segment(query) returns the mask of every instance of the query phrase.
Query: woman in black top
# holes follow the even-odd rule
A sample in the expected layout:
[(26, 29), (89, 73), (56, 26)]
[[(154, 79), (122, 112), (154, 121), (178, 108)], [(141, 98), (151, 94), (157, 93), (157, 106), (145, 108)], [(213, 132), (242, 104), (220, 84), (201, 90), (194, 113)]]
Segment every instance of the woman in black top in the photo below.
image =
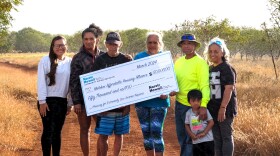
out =
[(211, 40), (206, 48), (205, 53), (207, 58), (210, 63), (210, 74), (209, 74), (211, 94), (210, 95), (211, 98), (207, 106), (213, 118), (215, 124), (212, 130), (213, 131), (215, 146), (215, 156), (228, 156), (233, 155), (234, 146), (233, 135), (233, 120), (237, 113), (236, 91), (235, 87), (236, 79), (236, 75), (235, 71), (228, 62), (229, 55), (229, 51), (225, 43), (222, 39), (216, 37)]

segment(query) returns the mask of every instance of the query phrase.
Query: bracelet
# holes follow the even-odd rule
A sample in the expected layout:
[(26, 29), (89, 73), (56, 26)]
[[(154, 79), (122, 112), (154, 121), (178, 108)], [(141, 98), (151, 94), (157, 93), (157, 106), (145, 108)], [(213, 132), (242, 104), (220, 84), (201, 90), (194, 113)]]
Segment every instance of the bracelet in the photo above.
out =
[(227, 108), (225, 106), (221, 106), (220, 108)]

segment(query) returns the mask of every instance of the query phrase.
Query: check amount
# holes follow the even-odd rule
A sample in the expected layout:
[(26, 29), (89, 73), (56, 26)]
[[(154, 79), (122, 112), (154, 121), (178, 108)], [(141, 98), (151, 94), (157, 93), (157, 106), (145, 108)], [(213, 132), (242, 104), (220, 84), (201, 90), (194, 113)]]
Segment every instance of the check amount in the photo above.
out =
[(88, 116), (124, 106), (140, 102), (154, 98), (158, 97), (163, 94), (168, 94), (172, 91), (179, 91), (176, 78), (174, 71), (173, 62), (170, 52), (162, 52), (162, 53), (143, 58), (100, 70), (86, 74), (80, 76), (80, 78), (86, 110)]

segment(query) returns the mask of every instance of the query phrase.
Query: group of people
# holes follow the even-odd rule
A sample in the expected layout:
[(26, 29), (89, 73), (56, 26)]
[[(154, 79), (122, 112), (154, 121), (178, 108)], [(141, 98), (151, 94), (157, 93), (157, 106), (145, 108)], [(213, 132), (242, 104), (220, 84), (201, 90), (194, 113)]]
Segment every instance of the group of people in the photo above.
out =
[[(170, 96), (176, 96), (175, 115), (176, 130), (178, 141), (180, 145), (180, 156), (203, 155), (211, 155), (226, 156), (233, 155), (234, 146), (233, 139), (233, 120), (237, 112), (236, 93), (235, 87), (236, 79), (236, 75), (235, 71), (228, 62), (229, 56), (229, 52), (225, 43), (221, 38), (213, 38), (206, 47), (205, 51), (206, 61), (195, 52), (201, 46), (193, 34), (184, 34), (178, 44), (184, 55), (176, 60), (174, 68), (179, 88), (178, 92), (172, 92), (168, 95), (160, 95), (159, 97), (144, 101), (135, 104), (136, 111), (142, 131), (144, 147), (147, 156), (160, 156), (164, 155), (164, 147), (163, 130), (165, 118), (167, 114), (168, 107), (170, 107)], [(97, 156), (106, 156), (108, 151), (108, 137), (114, 134), (115, 138), (113, 152), (115, 156), (119, 155), (123, 144), (123, 135), (129, 133), (130, 129), (130, 106), (125, 106), (104, 112), (91, 116), (87, 116), (85, 108), (79, 76), (84, 74), (113, 66), (130, 61), (139, 59), (163, 52), (164, 43), (160, 33), (152, 32), (148, 33), (146, 40), (146, 50), (138, 53), (134, 58), (119, 51), (123, 43), (120, 34), (116, 32), (111, 32), (107, 34), (105, 44), (107, 51), (102, 51), (97, 47), (103, 34), (102, 29), (94, 24), (92, 24), (82, 32), (82, 45), (78, 53), (72, 58), (65, 56), (67, 49), (67, 40), (62, 36), (57, 36), (53, 38), (50, 47), (49, 55), (42, 58), (38, 65), (38, 108), (43, 124), (43, 131), (41, 139), (42, 151), (44, 156), (50, 156), (52, 151), (52, 156), (59, 156), (61, 144), (61, 132), (66, 117), (74, 106), (74, 111), (77, 115), (80, 127), (80, 144), (83, 155), (86, 156), (90, 155), (90, 136), (92, 119), (96, 124), (94, 132), (99, 135), (97, 142)]]
[(180, 156), (201, 155), (229, 156), (233, 155), (234, 148), (233, 131), (233, 120), (237, 113), (237, 109), (236, 90), (235, 86), (236, 82), (236, 73), (233, 67), (229, 63), (229, 51), (223, 39), (216, 37), (211, 40), (206, 47), (204, 54), (207, 61), (206, 61), (195, 52), (200, 47), (201, 43), (197, 41), (195, 35), (191, 34), (185, 34), (181, 37), (181, 41), (177, 44), (185, 55), (177, 59), (174, 66), (179, 88), (179, 92), (173, 92), (169, 94), (172, 96), (176, 95), (175, 114), (176, 131), (179, 143), (181, 148), (180, 152)]

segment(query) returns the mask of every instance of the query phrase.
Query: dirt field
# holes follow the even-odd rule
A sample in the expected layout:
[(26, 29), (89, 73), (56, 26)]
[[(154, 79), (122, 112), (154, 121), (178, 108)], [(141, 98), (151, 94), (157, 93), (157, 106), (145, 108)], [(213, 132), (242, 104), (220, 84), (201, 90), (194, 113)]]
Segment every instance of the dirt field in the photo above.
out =
[[(77, 118), (75, 113), (71, 112), (67, 117), (63, 128), (62, 135), (62, 139), (61, 156), (82, 156), (82, 154), (79, 143), (79, 126)], [(146, 156), (144, 149), (143, 144), (143, 139), (141, 130), (137, 116), (135, 110), (134, 105), (131, 106), (130, 127), (130, 134), (124, 136), (124, 142), (123, 147), (121, 151), (121, 156)], [(175, 128), (174, 113), (174, 103), (170, 108), (169, 108), (164, 127), (164, 132), (165, 150), (164, 154), (167, 156), (175, 156), (180, 154), (179, 146), (177, 140)], [(40, 141), (41, 128), (38, 131), (38, 138), (36, 138), (36, 145), (32, 151), (20, 151), (17, 153), (21, 156), (42, 156), (41, 150), (41, 146)], [(92, 123), (91, 144), (91, 155), (94, 156), (96, 155), (96, 143), (98, 135), (94, 134), (93, 129), (94, 131), (95, 123)], [(0, 65), (6, 65), (15, 68), (19, 68), (26, 71), (31, 73), (36, 74), (36, 69), (31, 69), (20, 66), (15, 66), (4, 63), (0, 63)], [(112, 154), (112, 146), (114, 137), (112, 135), (109, 139), (109, 151), (108, 155), (111, 156)]]
[[(79, 144), (79, 127), (78, 123), (77, 118), (73, 111), (69, 116), (67, 116), (65, 124), (63, 128), (62, 135), (62, 141), (61, 156), (83, 156)], [(130, 120), (131, 128), (129, 136), (125, 134), (123, 147), (121, 152), (121, 156), (144, 156), (145, 152), (143, 146), (143, 139), (142, 134), (138, 120), (135, 111), (134, 106), (132, 106), (131, 113), (131, 122)], [(179, 155), (179, 146), (177, 140), (175, 129), (174, 120), (174, 112), (172, 108), (170, 108), (165, 122), (164, 133), (165, 147), (166, 147), (164, 155), (168, 156), (172, 156)], [(35, 156), (41, 156), (40, 138), (38, 136), (36, 144), (37, 145), (34, 151), (30, 151), (21, 153), (22, 155)], [(91, 135), (91, 155), (96, 155), (96, 145), (97, 135), (92, 132)], [(112, 146), (114, 137), (112, 136), (109, 140), (109, 151), (108, 155), (111, 156), (112, 154)], [(94, 123), (92, 123), (94, 129)]]

